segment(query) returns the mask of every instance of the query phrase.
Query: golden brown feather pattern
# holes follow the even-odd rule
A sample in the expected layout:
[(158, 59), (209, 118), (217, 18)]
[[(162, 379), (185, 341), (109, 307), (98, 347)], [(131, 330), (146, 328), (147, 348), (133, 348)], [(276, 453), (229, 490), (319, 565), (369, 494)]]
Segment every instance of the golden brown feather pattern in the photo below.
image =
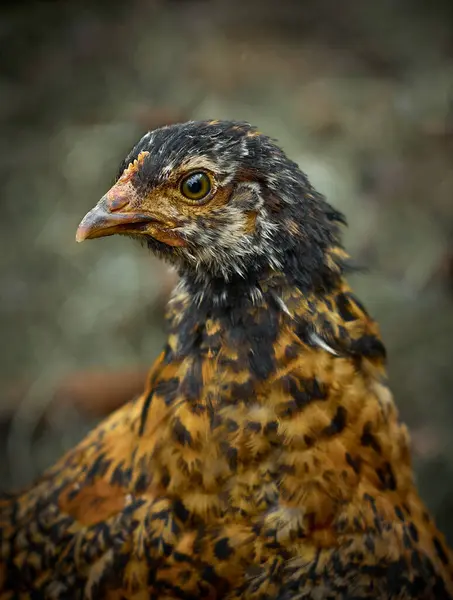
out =
[(151, 371), (143, 396), (114, 413), (24, 493), (0, 500), (0, 599), (30, 598), (183, 599), (208, 598), (281, 599), (452, 599), (451, 555), (414, 488), (407, 430), (400, 422), (385, 378), (385, 352), (377, 327), (342, 278), (342, 265), (347, 257), (339, 245), (325, 248), (324, 262), (335, 276), (329, 289), (304, 290), (290, 282), (286, 272), (273, 269), (254, 281), (253, 302), (243, 295), (229, 302), (228, 310), (218, 301), (204, 305), (184, 277), (169, 303), (167, 345)]

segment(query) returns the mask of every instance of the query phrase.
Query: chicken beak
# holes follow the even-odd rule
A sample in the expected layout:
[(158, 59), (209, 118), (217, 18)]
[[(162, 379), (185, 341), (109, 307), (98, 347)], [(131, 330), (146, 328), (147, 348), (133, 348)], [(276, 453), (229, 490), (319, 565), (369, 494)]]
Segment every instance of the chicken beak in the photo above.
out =
[(89, 239), (108, 236), (120, 233), (136, 233), (145, 228), (151, 222), (157, 221), (153, 217), (131, 209), (125, 190), (115, 189), (118, 186), (114, 186), (98, 203), (94, 208), (87, 213), (79, 225), (76, 234), (76, 241), (79, 242)]
[(92, 210), (87, 213), (79, 225), (76, 234), (76, 241), (81, 242), (85, 240), (119, 234), (145, 235), (171, 246), (184, 246), (185, 242), (173, 228), (177, 226), (177, 222), (168, 222), (164, 215), (154, 211), (152, 215), (148, 210), (144, 212), (140, 210), (141, 200), (129, 182), (117, 182)]

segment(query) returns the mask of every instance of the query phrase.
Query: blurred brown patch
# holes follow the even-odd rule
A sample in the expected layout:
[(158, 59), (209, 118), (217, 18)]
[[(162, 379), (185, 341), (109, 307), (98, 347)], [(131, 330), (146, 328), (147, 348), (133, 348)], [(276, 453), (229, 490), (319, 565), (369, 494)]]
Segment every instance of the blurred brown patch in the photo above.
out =
[(143, 391), (147, 369), (141, 370), (127, 370), (118, 372), (102, 371), (82, 371), (66, 378), (56, 390), (54, 403), (61, 404), (71, 403), (83, 416), (101, 418), (107, 415), (138, 395)]

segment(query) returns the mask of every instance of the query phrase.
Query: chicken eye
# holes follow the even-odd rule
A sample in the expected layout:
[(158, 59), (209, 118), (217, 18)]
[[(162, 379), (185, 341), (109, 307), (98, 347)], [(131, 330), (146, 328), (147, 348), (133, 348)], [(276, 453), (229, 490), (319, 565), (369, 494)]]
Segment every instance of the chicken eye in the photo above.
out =
[(182, 194), (187, 198), (194, 201), (198, 201), (203, 199), (211, 192), (211, 182), (209, 177), (206, 173), (200, 172), (196, 172), (186, 177), (181, 183), (180, 189)]

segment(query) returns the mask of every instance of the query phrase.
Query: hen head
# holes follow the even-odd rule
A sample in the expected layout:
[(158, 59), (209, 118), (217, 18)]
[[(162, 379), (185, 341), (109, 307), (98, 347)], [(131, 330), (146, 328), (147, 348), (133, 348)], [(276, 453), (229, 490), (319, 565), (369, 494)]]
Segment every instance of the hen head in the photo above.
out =
[(331, 272), (325, 253), (339, 244), (338, 224), (343, 221), (342, 215), (329, 206), (321, 195), (314, 190), (298, 166), (269, 138), (248, 124), (228, 121), (202, 121), (167, 126), (145, 134), (122, 163), (116, 183), (80, 223), (77, 234), (77, 241), (116, 234), (125, 234), (144, 241), (152, 251), (173, 263), (181, 274), (190, 274), (193, 281), (199, 282), (251, 280), (271, 271), (285, 272), (304, 288), (319, 285)]

